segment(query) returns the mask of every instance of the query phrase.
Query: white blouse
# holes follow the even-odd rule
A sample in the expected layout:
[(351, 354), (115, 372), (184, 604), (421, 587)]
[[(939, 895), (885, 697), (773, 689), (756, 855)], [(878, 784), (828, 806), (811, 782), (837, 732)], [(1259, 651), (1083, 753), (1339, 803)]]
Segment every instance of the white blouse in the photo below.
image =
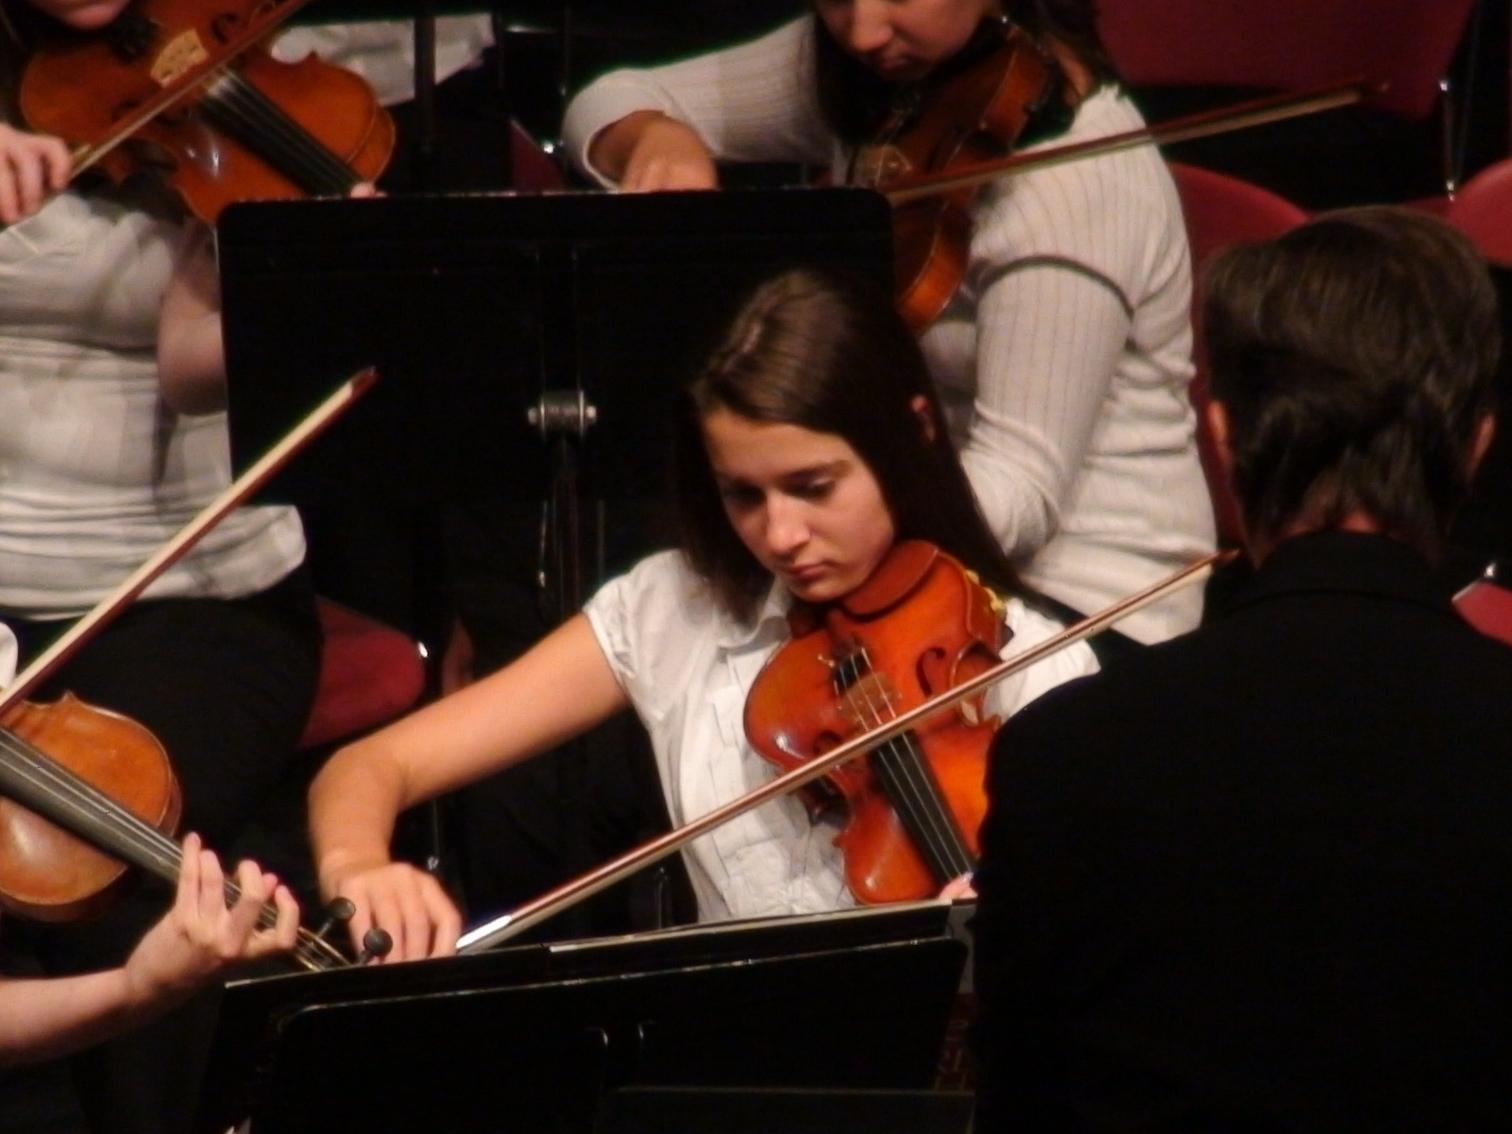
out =
[[(127, 194), (83, 196), (69, 192), (53, 198), (38, 213), (0, 232), (0, 612), (32, 618), (67, 618), (86, 612), (172, 537), (230, 482), (230, 455), (225, 414), (185, 416), (168, 409), (158, 391), (155, 344), (161, 298), (186, 239), (182, 224), (156, 216)], [(303, 560), (303, 529), (291, 507), (239, 508), (147, 590), (150, 597), (240, 597), (273, 585)]]

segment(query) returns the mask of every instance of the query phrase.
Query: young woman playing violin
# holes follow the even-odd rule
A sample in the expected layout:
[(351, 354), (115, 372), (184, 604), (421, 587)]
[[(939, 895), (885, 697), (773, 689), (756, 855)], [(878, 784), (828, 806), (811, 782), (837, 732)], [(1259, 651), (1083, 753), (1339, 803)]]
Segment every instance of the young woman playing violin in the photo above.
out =
[[(921, 340), (944, 405), (944, 418), (990, 527), (1028, 584), (1077, 612), (1096, 610), (1213, 548), (1211, 507), (1198, 461), (1191, 405), (1190, 267), (1179, 202), (1159, 154), (1150, 147), (993, 181), (975, 200), (964, 283)], [(1092, 0), (814, 0), (813, 12), (751, 43), (655, 69), (612, 72), (574, 98), (563, 129), (576, 162), (604, 182), (636, 190), (714, 187), (717, 160), (808, 161), (845, 181), (882, 119), (915, 96), (929, 101), (932, 80), (1003, 40), (1005, 19), (1020, 28), (1055, 65), (1044, 107), (1019, 138), (1023, 150), (1109, 135), (1142, 125), (1138, 113), (1119, 88), (1098, 39)], [(1197, 624), (1201, 599), (1190, 591), (1133, 616), (1120, 629), (1141, 642), (1160, 641)]]
[[(458, 912), (431, 877), (389, 858), (389, 837), (400, 810), (548, 749), (624, 708), (633, 708), (648, 728), (673, 823), (701, 815), (775, 775), (746, 741), (741, 721), (747, 693), (765, 662), (789, 637), (788, 613), (796, 602), (821, 605), (844, 598), (866, 582), (899, 539), (927, 539), (971, 566), (1004, 597), (1015, 651), (1059, 628), (1015, 596), (1015, 578), (980, 516), (948, 438), (917, 345), (883, 294), (807, 271), (793, 271), (765, 285), (750, 299), (687, 394), (677, 428), (675, 480), (681, 549), (653, 555), (596, 593), (585, 609), (505, 669), (335, 754), (311, 787), (311, 823), (322, 886), (356, 902), (355, 932), (377, 923), (395, 938), (390, 960), (449, 954), (460, 932)], [(803, 802), (789, 796), (763, 805), (690, 844), (686, 857), (702, 919), (826, 910), (850, 904), (833, 818), (812, 819)], [(1059, 682), (1096, 668), (1090, 650), (1079, 645), (1033, 667), (996, 691), (988, 708), (1005, 714)]]
[[(155, 181), (144, 176), (118, 186), (95, 181), (68, 187), (69, 151), (58, 139), (32, 137), (11, 114), (0, 135), (0, 387), (0, 617), (18, 632), (24, 661), (114, 588), (228, 483), (229, 456), (223, 415), (179, 412), (212, 408), (219, 396), (219, 328), (205, 284), (215, 278), (203, 234)], [(292, 509), (248, 507), (234, 514), (66, 665), (36, 700), (49, 700), (64, 690), (144, 724), (169, 751), (186, 800), (184, 824), (218, 848), (240, 853), (242, 828), (291, 758), (313, 696), (319, 647), (311, 593), (301, 570), (305, 542)], [(95, 1077), (79, 1093), (95, 1129), (182, 1129), (191, 1121), (204, 1036), (190, 1029), (194, 1007), (188, 1006), (87, 1058)], [(53, 929), (15, 925), (5, 933), (7, 951), (29, 948), (49, 974), (86, 973), (119, 965), (162, 911), (149, 894), (124, 899), (97, 923)], [(34, 8), (7, 3), (0, 43), (0, 105), (12, 109), (18, 77), (48, 19), (83, 29), (101, 28), (125, 6), (124, 0), (39, 0)]]

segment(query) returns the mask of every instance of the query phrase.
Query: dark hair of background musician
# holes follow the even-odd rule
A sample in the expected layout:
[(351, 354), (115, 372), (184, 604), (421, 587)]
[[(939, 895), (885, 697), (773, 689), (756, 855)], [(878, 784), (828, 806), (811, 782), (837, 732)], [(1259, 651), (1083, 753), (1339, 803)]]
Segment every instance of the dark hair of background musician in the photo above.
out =
[[(819, 104), (827, 125), (844, 143), (857, 144), (870, 139), (897, 96), (894, 88), (840, 48), (826, 31), (816, 14), (816, 68)], [(1003, 14), (1041, 43), (1052, 39), (1066, 46), (1091, 72), (1096, 83), (1116, 80), (1116, 71), (1098, 33), (1096, 0), (1000, 0)], [(981, 35), (995, 37), (995, 28), (985, 23)]]
[[(877, 479), (900, 539), (917, 538), (933, 542), (979, 573), (988, 584), (1007, 594), (1022, 590), (999, 545), (987, 527), (944, 426), (941, 409), (917, 342), (896, 314), (891, 297), (866, 281), (799, 268), (765, 283), (746, 302), (708, 362), (684, 393), (674, 428), (674, 489), (681, 546), (695, 570), (710, 582), (722, 606), (740, 620), (751, 616), (771, 578), (745, 547), (727, 519), (703, 442), (701, 420), (721, 408), (755, 421), (790, 424), (845, 438)], [(920, 395), (926, 399), (931, 430), (911, 406)]]
[(1441, 553), (1446, 529), (1469, 490), (1471, 449), (1477, 424), (1492, 410), (1493, 381), (1501, 340), (1496, 293), (1484, 263), (1469, 241), (1445, 223), (1411, 210), (1382, 206), (1329, 213), (1272, 242), (1230, 249), (1207, 272), (1204, 315), (1213, 393), (1229, 412), (1235, 486), (1251, 536), (1268, 540), (1297, 518), (1328, 527), (1353, 511), (1367, 512), (1389, 532), (1433, 559)]
[(49, 19), (23, 0), (0, 0), (0, 120), (12, 123), (20, 121), (16, 102), (21, 72), (39, 30)]

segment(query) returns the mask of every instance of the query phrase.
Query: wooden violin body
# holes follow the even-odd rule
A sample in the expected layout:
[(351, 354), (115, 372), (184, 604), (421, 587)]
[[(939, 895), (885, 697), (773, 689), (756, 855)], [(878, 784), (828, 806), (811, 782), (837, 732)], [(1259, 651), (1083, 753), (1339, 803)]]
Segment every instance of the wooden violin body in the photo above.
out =
[[(861, 589), (820, 611), (805, 607), (794, 612), (793, 638), (770, 659), (749, 692), (744, 713), (747, 735), (758, 752), (785, 770), (794, 768), (995, 666), (1006, 635), (997, 599), (955, 560), (929, 543), (902, 541)], [(868, 904), (933, 896), (945, 882), (973, 868), (985, 806), (985, 759), (998, 722), (983, 718), (979, 700), (969, 701), (832, 772), (827, 780), (847, 803), (850, 817), (840, 838), (851, 892)]]
[[(198, 0), (138, 0), (117, 20), (131, 22), (130, 30), (68, 36), (39, 48), (27, 64), (19, 90), (20, 109), (29, 129), (63, 138), (82, 153), (101, 152), (96, 164), (118, 180), (143, 167), (162, 173), (196, 215), (211, 223), (231, 201), (347, 194), (358, 182), (375, 180), (386, 165), (394, 145), (394, 124), (362, 77), (311, 56), (296, 64), (279, 63), (260, 43), (245, 45), (275, 25), (295, 3), (208, 4)], [(141, 116), (180, 87), (192, 88), (167, 109)]]
[[(923, 88), (912, 88), (897, 103), (874, 140), (861, 148), (853, 167), (852, 182), (887, 192), (894, 181), (949, 173), (957, 167), (1005, 157), (1032, 118), (1059, 95), (1058, 72), (1045, 54), (1020, 30), (989, 25), (978, 36), (980, 43)], [(951, 190), (893, 206), (895, 296), (899, 310), (912, 331), (922, 333), (943, 311), (964, 279), (972, 233), (971, 208), (977, 188)]]
[[(97, 912), (122, 883), (131, 861), (108, 854), (42, 815), (56, 814), (72, 829), (95, 833), (94, 844), (111, 845), (120, 832), (116, 816), (122, 811), (167, 834), (176, 829), (182, 805), (179, 788), (162, 745), (141, 725), (121, 715), (88, 705), (67, 694), (51, 705), (20, 702), (0, 718), (0, 858), (0, 906), (23, 917), (45, 922), (68, 922)], [(90, 794), (77, 789), (82, 782), (110, 799), (114, 807), (102, 809)]]

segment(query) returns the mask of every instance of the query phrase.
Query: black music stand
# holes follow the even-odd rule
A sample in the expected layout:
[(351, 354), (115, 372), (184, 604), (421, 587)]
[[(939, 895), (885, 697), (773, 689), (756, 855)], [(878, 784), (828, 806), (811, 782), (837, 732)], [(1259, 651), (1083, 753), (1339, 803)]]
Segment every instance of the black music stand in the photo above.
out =
[(558, 426), (577, 432), (579, 394), (597, 418), (582, 434), (589, 490), (609, 500), (661, 496), (670, 411), (676, 390), (742, 298), (759, 281), (793, 264), (825, 264), (890, 280), (890, 219), (884, 199), (865, 189), (809, 189), (715, 193), (420, 196), (373, 200), (268, 202), (228, 208), (218, 230), (234, 462), (242, 468), (293, 423), (333, 375), (376, 364), (383, 380), (353, 413), (347, 427), (318, 439), (270, 490), (294, 502), (372, 497), (412, 503), (495, 495), (540, 499), (548, 477), (547, 439)]
[(952, 909), (938, 902), (814, 916), (712, 925), (658, 934), (513, 948), (461, 958), (232, 983), (223, 1000), (198, 1129), (218, 1133), (246, 1114), (259, 1134), (312, 1129), (362, 1129), (366, 1134), (431, 1129), (459, 1132), (512, 1129), (588, 1133), (597, 1120), (606, 1092), (628, 1086), (909, 1090), (930, 1086), (968, 953)]

